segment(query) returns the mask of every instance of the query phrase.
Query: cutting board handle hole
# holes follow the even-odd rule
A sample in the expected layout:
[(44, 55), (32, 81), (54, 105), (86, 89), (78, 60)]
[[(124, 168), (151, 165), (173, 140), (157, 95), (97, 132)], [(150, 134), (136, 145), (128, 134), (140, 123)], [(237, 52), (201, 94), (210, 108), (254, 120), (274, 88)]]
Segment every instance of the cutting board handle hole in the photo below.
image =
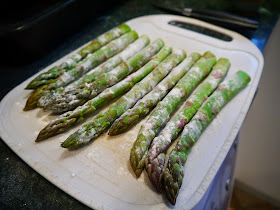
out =
[(168, 24), (179, 27), (185, 29), (186, 29), (202, 34), (210, 36), (215, 38), (218, 39), (229, 42), (233, 40), (231, 36), (225, 34), (208, 28), (193, 24), (180, 21), (169, 21)]

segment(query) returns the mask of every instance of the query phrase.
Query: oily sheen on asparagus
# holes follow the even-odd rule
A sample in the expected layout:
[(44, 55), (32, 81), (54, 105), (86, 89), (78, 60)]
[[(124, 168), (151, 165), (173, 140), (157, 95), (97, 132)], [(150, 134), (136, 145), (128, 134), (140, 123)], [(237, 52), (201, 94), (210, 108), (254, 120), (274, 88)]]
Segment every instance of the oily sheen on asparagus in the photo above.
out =
[(136, 140), (133, 145), (130, 155), (130, 163), (135, 174), (138, 178), (140, 176), (143, 170), (147, 156), (148, 150), (152, 141), (158, 133), (161, 128), (166, 124), (169, 119), (172, 112), (177, 108), (180, 103), (200, 82), (204, 77), (208, 75), (212, 67), (216, 62), (216, 57), (210, 52), (206, 52), (194, 65), (184, 77), (183, 77), (163, 100), (163, 101), (159, 103), (150, 115), (148, 119), (141, 127)]
[(190, 121), (190, 120), (197, 111), (202, 104), (212, 92), (216, 89), (219, 84), (223, 79), (227, 73), (230, 67), (230, 63), (228, 59), (220, 58), (208, 76), (198, 87), (191, 95), (187, 100), (182, 108), (176, 116), (172, 120), (168, 122), (166, 126), (160, 133), (153, 141), (151, 147), (148, 152), (148, 156), (146, 164), (146, 169), (148, 173), (149, 177), (151, 181), (158, 191), (161, 191), (162, 176), (164, 168), (166, 152), (167, 148), (170, 146), (171, 142), (177, 138), (179, 133), (181, 132), (186, 123)]
[(118, 26), (99, 36), (93, 40), (91, 42), (76, 53), (75, 54), (70, 56), (67, 60), (61, 63), (60, 65), (52, 67), (51, 69), (46, 72), (43, 73), (38, 76), (27, 85), (26, 89), (36, 89), (41, 86), (49, 84), (51, 81), (61, 75), (65, 70), (69, 69), (74, 66), (88, 55), (94, 52), (111, 41), (130, 31), (131, 30), (129, 26), (125, 24), (122, 24)]
[[(127, 48), (104, 63), (92, 70), (77, 81), (70, 84), (64, 88), (60, 88), (50, 91), (40, 98), (38, 102), (38, 106), (44, 108), (44, 110), (50, 110), (55, 112), (59, 112), (68, 111), (80, 105), (90, 96), (90, 92), (89, 88), (91, 84), (103, 74), (109, 72), (123, 62), (127, 62), (128, 63), (132, 61), (136, 64), (135, 60), (141, 58), (139, 54), (136, 55), (135, 54), (149, 44), (150, 40), (147, 35), (142, 35), (141, 37), (127, 47)], [(114, 71), (120, 71), (126, 68), (122, 67), (121, 65)], [(140, 52), (143, 53), (147, 53), (147, 56), (151, 55), (145, 51)], [(131, 58), (134, 54), (135, 56)], [(130, 58), (132, 59), (127, 61)]]
[(175, 147), (172, 151), (169, 158), (167, 166), (163, 173), (164, 187), (169, 201), (174, 205), (175, 205), (179, 190), (181, 188), (184, 175), (184, 165), (187, 160), (187, 155), (189, 154), (190, 150), (195, 143), (199, 138), (206, 127), (210, 124), (213, 119), (229, 101), (245, 87), (249, 83), (250, 79), (247, 73), (243, 71), (239, 71), (228, 79), (220, 84), (215, 92), (207, 99), (199, 110), (192, 119), (185, 127)]
[(68, 137), (61, 145), (62, 147), (69, 148), (76, 148), (87, 143), (97, 137), (108, 128), (114, 121), (116, 119), (128, 109), (133, 106), (136, 102), (146, 94), (151, 91), (154, 86), (159, 82), (177, 65), (187, 56), (183, 50), (176, 50), (168, 57), (150, 74), (143, 80), (122, 97), (111, 107), (107, 111), (103, 113), (98, 114), (93, 121), (86, 124), (80, 129), (76, 132)]
[(139, 101), (138, 101), (134, 107), (128, 110), (119, 118), (114, 122), (109, 131), (109, 135), (116, 135), (125, 131), (130, 128), (135, 124), (142, 118), (148, 114), (156, 105), (174, 86), (187, 72), (196, 61), (200, 58), (200, 54), (196, 53), (192, 53), (192, 54), (175, 68), (174, 68), (170, 74), (155, 87), (150, 93), (145, 96)]
[[(95, 110), (121, 94), (129, 90), (138, 82), (142, 79), (148, 74), (155, 68), (157, 67), (159, 63), (163, 61), (171, 52), (173, 48), (167, 47), (163, 47), (163, 49), (158, 53), (146, 64), (140, 69), (134, 73), (128, 76), (127, 78), (113, 86), (105, 90), (97, 96), (86, 103), (82, 106), (80, 106), (74, 110), (61, 115), (56, 119), (50, 122), (39, 134), (36, 140), (37, 142), (58, 134), (66, 130), (75, 124), (76, 124), (83, 120), (89, 115), (95, 111)], [(138, 86), (139, 90), (142, 86), (141, 83), (134, 86), (136, 87)]]
[(37, 95), (34, 93), (29, 97), (26, 103), (24, 110), (28, 110), (32, 109), (36, 107), (32, 107), (31, 104), (35, 104), (37, 105), (36, 101), (43, 96), (46, 91), (49, 90), (65, 86), (78, 78), (90, 70), (121, 51), (128, 45), (134, 41), (138, 38), (138, 34), (134, 31), (130, 31), (101, 48), (80, 62), (76, 65), (65, 71), (58, 77), (50, 82), (43, 91), (40, 91), (41, 95)]

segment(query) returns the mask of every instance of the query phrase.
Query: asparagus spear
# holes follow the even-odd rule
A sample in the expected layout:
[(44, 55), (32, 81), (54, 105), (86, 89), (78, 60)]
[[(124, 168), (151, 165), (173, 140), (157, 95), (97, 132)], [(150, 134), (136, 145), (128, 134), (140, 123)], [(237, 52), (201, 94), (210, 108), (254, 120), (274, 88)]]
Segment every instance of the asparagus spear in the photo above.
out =
[(64, 131), (76, 123), (81, 121), (90, 114), (94, 112), (95, 110), (119, 95), (127, 91), (132, 88), (132, 86), (138, 82), (143, 78), (150, 72), (164, 59), (172, 52), (172, 48), (168, 47), (165, 47), (156, 55), (144, 66), (136, 72), (127, 77), (126, 79), (119, 83), (105, 90), (96, 97), (89, 101), (85, 104), (77, 108), (73, 111), (70, 111), (62, 115), (56, 119), (50, 122), (39, 134), (36, 141), (40, 141), (60, 133)]
[(67, 61), (62, 62), (59, 66), (55, 66), (46, 72), (43, 73), (38, 76), (27, 85), (26, 89), (35, 89), (43, 85), (49, 84), (51, 80), (56, 78), (60, 75), (66, 70), (74, 66), (81, 60), (87, 56), (89, 54), (94, 52), (111, 41), (128, 32), (131, 30), (129, 26), (125, 24), (122, 24), (115, 28), (114, 28), (107, 32), (101, 35), (95, 39), (91, 41), (91, 43), (86, 46), (66, 60)]
[(178, 135), (182, 130), (185, 124), (189, 121), (209, 95), (215, 90), (218, 85), (222, 80), (228, 71), (230, 67), (230, 63), (228, 59), (221, 58), (213, 68), (212, 72), (209, 75), (199, 86), (192, 94), (188, 99), (180, 112), (173, 118), (153, 141), (150, 149), (148, 152), (148, 157), (146, 163), (146, 167), (149, 177), (154, 185), (158, 191), (161, 191), (161, 184), (162, 176), (165, 160), (165, 151), (169, 146), (173, 140), (177, 138)]
[(117, 67), (121, 62), (126, 60), (132, 56), (137, 52), (142, 49), (149, 44), (150, 40), (148, 36), (142, 35), (141, 37), (131, 44), (125, 49), (121, 52), (101, 65), (93, 69), (87, 74), (78, 80), (70, 84), (64, 88), (59, 88), (45, 93), (43, 97), (38, 101), (38, 106), (43, 108), (47, 110), (51, 110), (51, 106), (55, 106), (56, 104), (63, 103), (68, 103), (67, 98), (69, 99), (72, 95), (78, 92), (82, 92), (82, 89), (95, 80), (99, 76)]
[[(88, 71), (114, 55), (118, 53), (122, 50), (129, 44), (138, 38), (138, 34), (134, 31), (130, 31), (119, 38), (110, 42), (110, 43), (96, 51), (85, 59), (81, 61), (78, 65), (71, 68), (66, 71), (65, 71), (57, 78), (52, 80), (48, 85), (43, 91), (43, 92), (44, 93), (40, 92), (43, 96), (45, 94), (47, 90), (53, 89), (65, 86), (66, 85), (78, 78), (82, 75)], [(27, 102), (31, 101), (32, 103), (37, 105), (36, 100), (36, 99), (40, 98), (38, 95), (32, 94), (29, 98)], [(32, 104), (27, 103), (24, 109), (25, 110), (29, 110), (34, 108), (36, 108), (30, 105)]]
[(124, 112), (131, 107), (141, 98), (148, 92), (170, 72), (172, 68), (182, 61), (186, 56), (185, 52), (182, 50), (175, 50), (173, 54), (172, 54), (157, 67), (153, 72), (121, 98), (109, 109), (105, 112), (98, 115), (96, 117), (92, 122), (86, 124), (80, 129), (76, 132), (68, 137), (61, 145), (62, 147), (69, 148), (75, 148), (87, 143), (88, 142), (97, 137), (107, 128), (112, 124), (114, 120), (118, 118)]
[(70, 90), (74, 89), (86, 83), (90, 83), (92, 82), (103, 73), (105, 73), (113, 69), (118, 66), (121, 62), (126, 60), (128, 59), (136, 53), (141, 50), (145, 47), (150, 43), (150, 38), (146, 35), (142, 35), (141, 37), (131, 44), (125, 49), (102, 65), (92, 70), (84, 76), (78, 80), (68, 85), (66, 88), (67, 91)]
[(190, 150), (194, 144), (198, 139), (202, 133), (212, 120), (229, 101), (250, 82), (250, 77), (244, 71), (239, 71), (227, 80), (220, 84), (215, 92), (205, 101), (203, 105), (188, 124), (185, 127), (175, 147), (172, 151), (169, 158), (167, 166), (163, 173), (164, 187), (169, 201), (174, 205), (175, 205), (178, 194), (181, 187), (184, 175), (184, 165), (187, 160), (187, 155), (189, 154)]
[[(146, 123), (144, 123), (141, 127), (136, 140), (131, 150), (130, 157), (130, 163), (137, 177), (140, 176), (144, 166), (147, 155), (148, 150), (151, 142), (158, 133), (160, 129), (165, 125), (168, 120), (170, 115), (176, 108), (179, 104), (199, 83), (210, 71), (212, 67), (216, 62), (215, 56), (210, 52), (206, 52), (194, 65), (189, 71), (178, 83), (168, 95), (163, 101), (163, 102), (159, 103), (149, 117)], [(173, 94), (174, 94), (180, 97), (174, 97)], [(169, 101), (171, 98), (171, 103)], [(179, 95), (176, 93), (179, 92)], [(168, 102), (167, 105), (165, 102)]]
[(119, 118), (114, 122), (109, 131), (109, 135), (115, 135), (121, 133), (125, 131), (137, 123), (138, 120), (142, 118), (149, 113), (152, 108), (167, 94), (170, 89), (172, 89), (179, 79), (184, 76), (194, 63), (200, 58), (200, 54), (196, 53), (192, 53), (192, 54), (175, 68), (172, 71), (168, 76), (157, 85), (155, 89), (152, 90), (149, 94), (144, 97), (139, 101), (137, 103), (133, 108), (128, 110)]
[(80, 77), (82, 75), (98, 65), (106, 60), (111, 57), (115, 55), (127, 47), (127, 46), (138, 38), (138, 34), (134, 31), (131, 31), (127, 33), (116, 39), (112, 41), (108, 44), (101, 48), (90, 56), (80, 62), (77, 66), (71, 70), (66, 71), (55, 80), (48, 85), (48, 89), (51, 89), (65, 86), (66, 85)]
[(111, 41), (128, 32), (131, 30), (129, 26), (126, 24), (122, 24), (117, 27), (112, 29), (106, 33), (105, 33), (101, 35), (95, 39), (88, 45), (81, 49), (78, 53), (80, 55), (84, 58), (89, 54), (96, 51), (97, 50)]
[(67, 96), (56, 104), (52, 104), (48, 107), (45, 107), (54, 112), (60, 112), (69, 110), (77, 107), (78, 106), (83, 104), (90, 99), (94, 97), (101, 92), (106, 88), (111, 86), (115, 84), (132, 72), (140, 68), (144, 64), (155, 54), (163, 47), (164, 43), (161, 39), (157, 39), (151, 44), (145, 48), (129, 59), (128, 58), (127, 62), (123, 61), (118, 67), (107, 73), (102, 74), (97, 80), (92, 83), (85, 85), (83, 89), (78, 89), (77, 91), (73, 91), (72, 94), (66, 95)]

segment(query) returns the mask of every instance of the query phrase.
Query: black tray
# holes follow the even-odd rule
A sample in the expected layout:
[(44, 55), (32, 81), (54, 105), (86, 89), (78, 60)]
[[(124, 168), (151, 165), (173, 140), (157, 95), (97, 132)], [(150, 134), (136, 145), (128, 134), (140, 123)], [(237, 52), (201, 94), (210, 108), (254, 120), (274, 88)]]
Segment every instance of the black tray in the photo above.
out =
[(113, 7), (117, 1), (115, 0), (103, 0), (98, 2), (90, 0), (43, 0), (39, 1), (29, 0), (25, 1), (15, 0), (11, 0), (11, 1), (1, 4), (0, 15), (0, 45), (4, 53), (2, 61), (28, 63), (47, 53), (68, 36), (72, 34), (80, 29), (99, 15), (106, 10)]

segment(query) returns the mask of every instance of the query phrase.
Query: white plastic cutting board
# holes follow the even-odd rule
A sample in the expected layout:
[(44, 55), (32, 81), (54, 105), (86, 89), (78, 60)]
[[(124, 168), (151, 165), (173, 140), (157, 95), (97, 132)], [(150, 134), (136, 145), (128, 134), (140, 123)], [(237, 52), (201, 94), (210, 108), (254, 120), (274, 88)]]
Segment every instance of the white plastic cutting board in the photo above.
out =
[[(0, 105), (0, 133), (1, 137), (17, 155), (44, 177), (67, 193), (90, 207), (97, 209), (163, 209), (172, 208), (189, 209), (195, 206), (203, 196), (217, 172), (241, 126), (253, 97), (260, 78), (263, 66), (263, 59), (262, 55), (255, 45), (244, 37), (234, 32), (194, 19), (168, 15), (154, 15), (137, 18), (126, 22), (131, 28), (137, 31), (139, 35), (146, 34), (153, 40), (161, 37), (169, 47), (184, 49), (189, 54), (196, 51), (202, 54), (210, 49), (218, 58), (223, 57), (230, 59), (232, 64), (227, 77), (233, 74), (240, 69), (246, 71), (251, 77), (251, 81), (248, 86), (231, 101), (226, 106), (205, 131), (193, 148), (185, 167), (185, 175), (182, 187), (175, 206), (170, 205), (164, 195), (156, 193), (151, 184), (145, 171), (139, 179), (135, 178), (129, 163), (130, 150), (135, 140), (141, 124), (145, 122), (145, 118), (131, 130), (119, 136), (111, 137), (105, 133), (88, 145), (77, 150), (71, 151), (60, 147), (60, 142), (64, 141), (70, 134), (78, 129), (81, 125), (77, 126), (69, 131), (39, 143), (34, 142), (40, 130), (56, 117), (39, 109), (26, 112), (22, 110), (31, 91), (24, 90), (27, 84), (39, 74), (35, 75), (12, 90), (2, 101)], [(228, 42), (174, 26), (167, 23), (174, 20), (183, 21), (219, 31), (232, 37), (232, 41)], [(47, 67), (44, 71), (66, 59), (69, 54), (52, 65)]]

